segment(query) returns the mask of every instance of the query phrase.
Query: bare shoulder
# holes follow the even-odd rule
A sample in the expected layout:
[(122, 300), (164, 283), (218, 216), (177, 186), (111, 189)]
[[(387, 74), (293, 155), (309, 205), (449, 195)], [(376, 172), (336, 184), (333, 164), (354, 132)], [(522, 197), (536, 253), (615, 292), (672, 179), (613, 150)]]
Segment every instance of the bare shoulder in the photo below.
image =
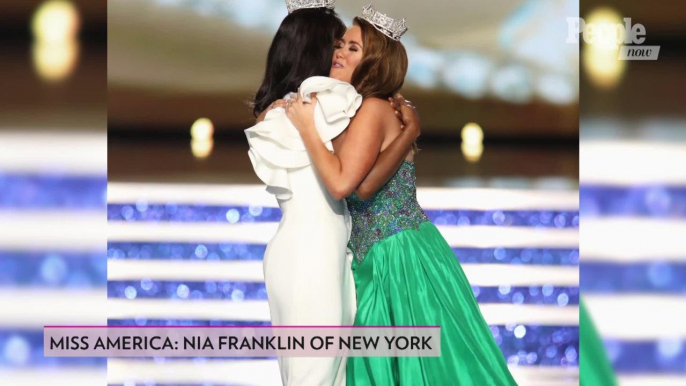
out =
[(357, 121), (364, 121), (366, 125), (383, 126), (384, 121), (390, 117), (394, 116), (393, 108), (391, 107), (389, 102), (378, 98), (366, 98), (362, 103), (356, 114)]
[[(366, 98), (362, 103), (360, 107), (357, 111), (354, 119), (358, 121), (364, 121), (368, 124), (371, 122), (379, 122), (383, 120), (385, 106), (384, 105), (383, 100), (376, 98)], [(388, 107), (390, 108), (390, 104)]]
[(365, 98), (359, 110), (361, 112), (363, 112), (375, 114), (392, 113), (393, 109), (388, 101), (375, 97)]
[[(389, 108), (392, 110), (389, 103), (385, 102), (381, 99), (377, 98), (366, 98), (362, 103), (355, 115), (347, 131), (356, 132), (362, 132), (365, 137), (370, 135), (383, 137), (385, 130), (386, 113), (384, 108)], [(391, 110), (390, 115), (394, 114)]]

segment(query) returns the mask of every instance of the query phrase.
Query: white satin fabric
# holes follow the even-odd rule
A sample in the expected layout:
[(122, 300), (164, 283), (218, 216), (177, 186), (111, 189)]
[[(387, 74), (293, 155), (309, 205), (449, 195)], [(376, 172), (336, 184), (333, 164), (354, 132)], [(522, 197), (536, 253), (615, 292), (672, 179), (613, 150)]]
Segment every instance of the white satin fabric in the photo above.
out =
[[(314, 169), (298, 131), (286, 117), (284, 108), (276, 108), (267, 113), (265, 120), (245, 131), (250, 145), (249, 155), (256, 174), (267, 186), (267, 191), (275, 195), (283, 215), (275, 236), (268, 244), (264, 258), (264, 272), (272, 322), (274, 326), (296, 326), (353, 325), (356, 307), (354, 283), (350, 266), (352, 257), (347, 248), (351, 227), (350, 218), (344, 200), (336, 200), (330, 195)], [(318, 103), (315, 109), (315, 123), (320, 136), (329, 150), (333, 151), (331, 141), (345, 129), (361, 104), (362, 98), (350, 84), (326, 77), (312, 77), (303, 82), (299, 90), (305, 102), (309, 102), (311, 93), (317, 92)], [(283, 385), (316, 386), (345, 385), (345, 358), (298, 358), (278, 357)]]

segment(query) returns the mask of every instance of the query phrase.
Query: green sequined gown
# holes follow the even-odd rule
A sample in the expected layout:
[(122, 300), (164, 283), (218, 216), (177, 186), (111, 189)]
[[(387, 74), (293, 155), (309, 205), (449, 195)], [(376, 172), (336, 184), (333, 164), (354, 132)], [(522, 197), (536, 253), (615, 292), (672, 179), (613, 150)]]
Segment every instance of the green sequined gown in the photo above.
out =
[(355, 256), (353, 267), (358, 307), (355, 325), (379, 326), (384, 325), (400, 326), (433, 325), (441, 326), (441, 357), (349, 357), (347, 367), (347, 385), (361, 386), (368, 385), (450, 385), (473, 386), (512, 385), (516, 384), (480, 310), (469, 283), (449, 245), (423, 212), (416, 199), (414, 164), (406, 161), (392, 179), (370, 200), (363, 201), (353, 195), (346, 200), (354, 224), (349, 245)]

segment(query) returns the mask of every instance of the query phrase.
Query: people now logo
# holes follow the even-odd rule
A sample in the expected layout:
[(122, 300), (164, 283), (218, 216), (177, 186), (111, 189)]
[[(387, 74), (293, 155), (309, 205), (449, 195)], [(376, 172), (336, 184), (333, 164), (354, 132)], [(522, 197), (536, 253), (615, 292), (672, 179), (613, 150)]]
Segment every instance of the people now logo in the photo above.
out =
[(586, 23), (583, 18), (575, 17), (568, 17), (567, 22), (568, 28), (567, 43), (579, 44), (578, 35), (581, 34), (586, 43), (600, 49), (615, 50), (620, 47), (618, 60), (657, 60), (659, 54), (660, 46), (646, 46), (640, 45), (645, 41), (646, 29), (641, 23), (632, 24), (631, 18), (623, 18), (624, 23)]

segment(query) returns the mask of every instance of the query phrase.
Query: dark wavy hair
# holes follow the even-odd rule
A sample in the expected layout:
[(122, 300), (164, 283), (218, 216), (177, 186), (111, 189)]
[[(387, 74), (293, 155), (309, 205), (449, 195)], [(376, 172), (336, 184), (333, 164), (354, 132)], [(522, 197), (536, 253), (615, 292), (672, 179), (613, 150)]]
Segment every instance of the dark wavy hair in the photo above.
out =
[(264, 79), (253, 100), (253, 113), (256, 117), (269, 106), (274, 100), (282, 98), (289, 92), (295, 92), (304, 80), (313, 76), (328, 76), (330, 72), (335, 42), (339, 38), (345, 34), (346, 27), (334, 10), (323, 8), (297, 10), (288, 15), (282, 22), (271, 44), (268, 54)]

